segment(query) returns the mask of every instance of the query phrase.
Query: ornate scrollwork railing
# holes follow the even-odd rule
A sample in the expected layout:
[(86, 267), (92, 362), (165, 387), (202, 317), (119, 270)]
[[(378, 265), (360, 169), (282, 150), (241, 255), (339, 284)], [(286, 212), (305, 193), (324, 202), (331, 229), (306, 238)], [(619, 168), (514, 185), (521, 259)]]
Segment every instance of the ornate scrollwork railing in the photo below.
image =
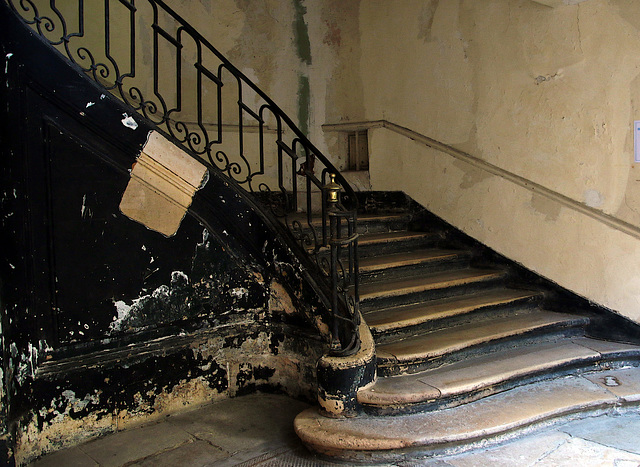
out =
[(15, 13), (86, 74), (148, 120), (175, 142), (223, 173), (260, 199), (264, 205), (282, 220), (301, 249), (315, 260), (331, 291), (330, 307), (333, 317), (331, 348), (335, 355), (354, 353), (359, 348), (358, 327), (357, 199), (348, 182), (273, 101), (190, 25), (161, 0), (92, 0), (88, 9), (83, 0), (6, 0)]

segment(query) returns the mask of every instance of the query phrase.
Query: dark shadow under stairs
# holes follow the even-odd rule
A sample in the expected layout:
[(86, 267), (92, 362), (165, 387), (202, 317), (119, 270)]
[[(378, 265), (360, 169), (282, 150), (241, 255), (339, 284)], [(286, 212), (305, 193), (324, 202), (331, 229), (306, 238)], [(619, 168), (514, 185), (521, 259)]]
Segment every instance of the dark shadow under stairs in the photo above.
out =
[(461, 235), (423, 219), (431, 218), (407, 206), (401, 210), (396, 202), (394, 208), (360, 215), (361, 310), (376, 342), (377, 380), (357, 393), (361, 412), (356, 417), (337, 419), (324, 417), (314, 408), (297, 416), (295, 430), (309, 449), (324, 455), (354, 462), (375, 462), (451, 453), (510, 437), (552, 421), (595, 414), (633, 404), (640, 398), (640, 346), (593, 338), (594, 316), (587, 310), (554, 300), (554, 291), (523, 280), (517, 266), (504, 261), (487, 261), (488, 255), (471, 242), (460, 241)]

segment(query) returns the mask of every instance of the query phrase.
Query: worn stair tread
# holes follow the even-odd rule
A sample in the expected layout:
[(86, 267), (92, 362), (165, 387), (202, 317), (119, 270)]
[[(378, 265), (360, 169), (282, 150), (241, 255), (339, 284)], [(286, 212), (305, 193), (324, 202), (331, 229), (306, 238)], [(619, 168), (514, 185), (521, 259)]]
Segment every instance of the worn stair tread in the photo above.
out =
[[(595, 412), (616, 411), (618, 406), (637, 402), (640, 398), (640, 368), (628, 368), (617, 370), (609, 370), (537, 382), (526, 385), (466, 404), (448, 409), (392, 417), (361, 415), (357, 417), (336, 419), (324, 417), (314, 408), (308, 409), (297, 416), (294, 423), (295, 431), (306, 446), (317, 452), (350, 461), (406, 459), (406, 455), (423, 455), (431, 453), (451, 453), (472, 447), (475, 442), (486, 444), (492, 440), (503, 441), (507, 436), (516, 437), (520, 430), (567, 416), (577, 417), (579, 412), (585, 415)], [(604, 384), (612, 377), (621, 384), (611, 388)]]
[(432, 359), (453, 352), (459, 351), (474, 346), (496, 341), (507, 338), (558, 327), (567, 327), (584, 325), (588, 324), (588, 318), (579, 316), (541, 310), (536, 310), (519, 313), (506, 317), (498, 317), (477, 323), (469, 323), (424, 334), (407, 338), (403, 340), (379, 345), (376, 351), (379, 362), (407, 362)]
[(392, 232), (386, 232), (374, 234), (366, 234), (360, 236), (358, 242), (360, 246), (365, 246), (398, 242), (407, 241), (418, 239), (427, 239), (440, 236), (440, 234), (436, 232), (425, 232), (403, 231), (394, 231)]
[(640, 346), (601, 341), (583, 337), (569, 340), (563, 343), (543, 343), (523, 348), (515, 348), (496, 353), (468, 359), (438, 368), (414, 374), (380, 377), (374, 385), (358, 391), (358, 399), (360, 403), (375, 406), (399, 406), (429, 402), (498, 387), (500, 384), (547, 372), (551, 374), (566, 368), (592, 364), (606, 360), (629, 358), (637, 360), (640, 356)]
[(360, 260), (360, 272), (364, 273), (398, 267), (424, 264), (441, 261), (451, 260), (470, 256), (468, 251), (460, 250), (449, 250), (443, 249), (431, 248), (429, 249), (420, 249), (416, 251), (388, 254), (364, 258)]
[(494, 269), (485, 269), (467, 268), (422, 275), (417, 277), (413, 277), (391, 280), (379, 283), (370, 283), (361, 285), (360, 290), (360, 298), (362, 301), (382, 297), (390, 297), (402, 295), (410, 293), (441, 289), (456, 286), (489, 281), (499, 279), (506, 276), (506, 271)]
[(505, 305), (535, 298), (541, 296), (541, 292), (515, 289), (506, 289), (500, 288), (462, 296), (442, 299), (421, 303), (371, 311), (364, 315), (366, 322), (373, 331), (378, 333), (387, 332), (445, 318), (467, 314), (476, 310), (494, 306)]

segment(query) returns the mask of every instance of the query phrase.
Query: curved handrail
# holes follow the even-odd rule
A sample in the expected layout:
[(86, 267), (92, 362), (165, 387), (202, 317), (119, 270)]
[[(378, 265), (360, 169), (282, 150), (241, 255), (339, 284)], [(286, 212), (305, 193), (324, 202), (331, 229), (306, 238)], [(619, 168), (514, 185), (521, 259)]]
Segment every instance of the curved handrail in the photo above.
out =
[[(332, 348), (335, 355), (349, 354), (358, 350), (357, 235), (355, 235), (357, 200), (354, 190), (329, 160), (303, 133), (277, 104), (198, 32), (162, 0), (105, 0), (101, 7), (96, 1), (86, 10), (83, 0), (56, 5), (56, 0), (6, 0), (13, 11), (55, 48), (105, 89), (115, 95), (191, 154), (202, 158), (209, 167), (219, 170), (262, 200), (266, 208), (282, 219), (301, 250), (313, 256), (332, 290), (333, 337)], [(230, 127), (237, 129), (236, 154), (231, 154), (226, 146), (233, 131), (222, 132), (229, 125), (222, 110), (231, 105), (236, 106), (235, 122)], [(152, 63), (146, 63), (139, 52), (142, 35), (137, 29), (142, 24), (151, 35)], [(258, 150), (251, 154), (247, 147), (245, 126), (258, 129)], [(211, 107), (203, 101), (210, 90), (215, 103), (214, 115), (204, 115)], [(277, 168), (276, 173), (267, 173), (268, 148)], [(350, 233), (344, 237), (342, 224), (330, 212), (340, 212)], [(342, 191), (336, 202), (328, 203), (325, 198), (331, 191)], [(313, 190), (321, 196), (319, 212), (315, 212)], [(165, 57), (175, 58), (175, 74), (168, 73), (169, 63)], [(189, 88), (184, 77), (188, 72), (196, 84)], [(225, 86), (233, 90), (232, 104), (223, 90)], [(267, 147), (266, 142), (270, 133), (276, 135), (272, 146)], [(150, 76), (137, 70), (140, 65), (148, 67)], [(299, 208), (299, 195), (305, 195), (304, 209)], [(299, 189), (298, 176), (304, 177), (304, 190)], [(192, 66), (185, 65), (190, 53), (195, 61)], [(120, 35), (112, 34), (113, 22), (120, 30)], [(127, 28), (128, 42), (123, 39), (123, 25)], [(337, 181), (338, 188), (330, 187), (329, 179)], [(326, 250), (331, 250), (331, 260), (327, 263)], [(268, 121), (273, 121), (274, 130), (269, 130)], [(349, 241), (336, 241), (348, 237)]]

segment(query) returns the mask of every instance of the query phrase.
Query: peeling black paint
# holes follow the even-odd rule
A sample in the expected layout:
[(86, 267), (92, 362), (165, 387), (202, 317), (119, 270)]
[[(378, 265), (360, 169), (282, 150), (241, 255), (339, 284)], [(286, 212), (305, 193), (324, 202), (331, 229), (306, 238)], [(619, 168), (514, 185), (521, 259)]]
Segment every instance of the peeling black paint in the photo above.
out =
[(278, 355), (278, 351), (280, 343), (284, 341), (284, 335), (280, 333), (272, 333), (270, 339), (269, 347), (271, 351), (274, 355)]
[[(32, 423), (42, 431), (60, 421), (93, 418), (107, 422), (125, 412), (133, 416), (153, 412), (161, 397), (180, 394), (193, 381), (201, 382), (214, 393), (285, 392), (274, 367), (250, 363), (257, 355), (243, 354), (243, 345), (252, 343), (271, 356), (300, 351), (298, 358), (307, 362), (297, 368), (309, 382), (314, 378), (314, 363), (326, 343), (315, 328), (319, 317), (329, 317), (324, 279), (304, 257), (294, 253), (298, 247), (275, 218), (258, 208), (255, 200), (222, 174), (212, 171), (208, 182), (196, 195), (176, 235), (169, 239), (121, 215), (118, 204), (129, 180), (129, 171), (151, 127), (140, 118), (137, 131), (122, 127), (122, 113), (132, 111), (109, 95), (99, 101), (99, 111), (78, 115), (88, 101), (95, 102), (104, 91), (64, 63), (13, 19), (4, 2), (0, 2), (0, 44), (15, 50), (1, 94), (8, 106), (2, 110), (4, 119), (1, 172), (3, 191), (2, 208), (16, 214), (1, 220), (0, 234), (7, 251), (0, 265), (0, 294), (5, 398), (2, 403), (4, 430), (14, 436)], [(269, 313), (270, 288), (274, 279), (290, 293), (294, 310)], [(235, 374), (224, 357), (235, 353), (252, 365)]]

